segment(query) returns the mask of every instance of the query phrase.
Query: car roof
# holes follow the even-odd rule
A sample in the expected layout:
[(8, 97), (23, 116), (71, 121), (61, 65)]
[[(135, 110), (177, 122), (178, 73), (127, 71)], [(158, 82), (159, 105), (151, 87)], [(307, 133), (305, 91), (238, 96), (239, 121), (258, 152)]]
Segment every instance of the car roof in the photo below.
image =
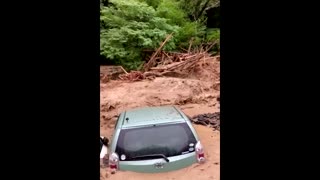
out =
[(178, 109), (173, 106), (160, 106), (158, 107), (146, 107), (133, 109), (125, 111), (123, 116), (122, 123), (122, 128), (126, 128), (140, 126), (155, 124), (174, 123), (181, 122), (185, 122), (185, 120), (181, 113)]

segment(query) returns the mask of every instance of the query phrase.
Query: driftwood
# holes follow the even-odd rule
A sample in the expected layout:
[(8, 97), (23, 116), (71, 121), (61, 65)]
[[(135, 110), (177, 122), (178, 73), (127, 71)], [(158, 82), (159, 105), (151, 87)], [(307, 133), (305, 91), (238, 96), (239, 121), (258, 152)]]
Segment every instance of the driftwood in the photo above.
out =
[(169, 35), (168, 35), (164, 41), (157, 50), (151, 57), (148, 63), (145, 65), (144, 70), (146, 71), (150, 70), (148, 69), (153, 66), (155, 59), (155, 58), (161, 50), (167, 41), (172, 37), (172, 33)]
[(191, 118), (190, 117), (191, 122), (192, 122), (196, 124), (200, 124), (205, 126), (209, 126), (213, 128), (215, 130), (219, 130), (220, 132), (220, 112), (215, 112), (217, 113), (212, 113), (202, 114), (195, 116)]
[(142, 72), (138, 71), (132, 71), (129, 73), (120, 75), (119, 77), (121, 80), (136, 81), (142, 80), (146, 78), (145, 77)]
[(155, 77), (161, 77), (164, 76), (160, 74), (162, 73), (157, 72), (145, 72), (142, 74), (146, 77), (154, 76)]
[(187, 76), (188, 74), (178, 72), (172, 71), (156, 72), (152, 72), (148, 71), (150, 72), (145, 72), (142, 74), (146, 77), (151, 77), (149, 76), (158, 77), (164, 77), (162, 76), (171, 77), (180, 77), (182, 78)]
[(121, 66), (100, 66), (100, 80), (103, 82), (108, 82), (108, 81), (113, 79), (117, 79), (120, 77), (118, 76), (125, 73), (126, 74), (128, 74), (128, 72)]
[(124, 74), (128, 74), (128, 73), (121, 65), (120, 67), (123, 71), (124, 72), (126, 73)]
[(191, 40), (188, 50), (184, 50), (187, 52), (166, 52), (162, 50), (162, 49), (165, 44), (172, 36), (170, 33), (166, 38), (161, 44), (159, 48), (153, 53), (148, 62), (143, 65), (143, 71), (132, 71), (129, 73), (124, 70), (125, 74), (121, 74), (119, 77), (120, 79), (130, 81), (139, 81), (145, 79), (153, 79), (156, 77), (161, 77), (165, 76), (174, 77), (181, 77), (179, 78), (187, 77), (191, 73), (197, 71), (195, 68), (202, 68), (202, 64), (206, 64), (206, 61), (220, 61), (220, 55), (214, 57), (209, 53), (208, 53), (211, 48), (217, 43), (215, 42), (208, 44), (202, 44), (201, 46), (193, 47), (191, 51), (192, 44)]
[(192, 38), (190, 41), (190, 42), (188, 50), (188, 53), (190, 53), (191, 48), (193, 40)]

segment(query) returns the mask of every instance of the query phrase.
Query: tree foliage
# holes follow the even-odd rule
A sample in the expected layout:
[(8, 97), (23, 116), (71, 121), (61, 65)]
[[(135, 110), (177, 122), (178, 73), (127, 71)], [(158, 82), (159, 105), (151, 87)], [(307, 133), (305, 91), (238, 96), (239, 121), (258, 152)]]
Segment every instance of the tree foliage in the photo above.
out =
[(169, 33), (174, 33), (173, 38), (166, 43), (164, 47), (165, 50), (175, 50), (188, 45), (191, 38), (194, 38), (196, 42), (200, 43), (202, 41), (218, 38), (217, 35), (210, 35), (204, 38), (206, 31), (205, 24), (200, 21), (193, 21), (188, 18), (188, 12), (183, 9), (183, 1), (175, 0), (101, 0), (100, 11), (100, 26), (101, 30), (100, 35), (100, 48), (101, 54), (114, 63), (122, 65), (127, 69), (138, 69), (141, 65), (143, 61), (142, 56), (142, 49), (154, 49), (158, 48), (160, 44), (166, 37)]
[(151, 6), (156, 9), (162, 1), (163, 0), (139, 0), (140, 2), (144, 2), (148, 4), (150, 6)]
[[(141, 53), (141, 48), (154, 48), (158, 47), (160, 42), (165, 38), (168, 33), (177, 32), (179, 27), (168, 23), (166, 19), (156, 16), (156, 12), (154, 8), (146, 4), (146, 3), (133, 0), (118, 0), (114, 1), (111, 1), (114, 5), (107, 7), (102, 7), (101, 12), (101, 39), (100, 46), (101, 54), (112, 60), (117, 64), (122, 64), (129, 69), (136, 69), (142, 64)], [(166, 45), (166, 49), (175, 49), (175, 44), (170, 40)]]
[(190, 18), (191, 19), (195, 21), (201, 19), (203, 20), (205, 17), (204, 18), (205, 13), (205, 10), (219, 6), (220, 6), (220, 0), (180, 0), (181, 6), (184, 11), (186, 11), (186, 12)]

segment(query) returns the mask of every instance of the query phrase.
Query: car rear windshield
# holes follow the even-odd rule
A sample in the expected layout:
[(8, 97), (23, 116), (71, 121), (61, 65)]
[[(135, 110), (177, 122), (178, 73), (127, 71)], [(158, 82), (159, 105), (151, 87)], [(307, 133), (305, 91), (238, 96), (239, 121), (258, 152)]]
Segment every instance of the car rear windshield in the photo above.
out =
[(168, 157), (180, 155), (190, 153), (194, 151), (194, 147), (196, 143), (195, 137), (187, 123), (177, 123), (179, 124), (161, 125), (144, 127), (140, 128), (126, 129), (122, 129), (120, 132), (117, 144), (116, 151), (120, 158), (120, 161), (124, 161), (137, 160), (159, 158), (158, 157), (136, 158), (142, 156), (146, 156), (156, 154), (162, 154)]

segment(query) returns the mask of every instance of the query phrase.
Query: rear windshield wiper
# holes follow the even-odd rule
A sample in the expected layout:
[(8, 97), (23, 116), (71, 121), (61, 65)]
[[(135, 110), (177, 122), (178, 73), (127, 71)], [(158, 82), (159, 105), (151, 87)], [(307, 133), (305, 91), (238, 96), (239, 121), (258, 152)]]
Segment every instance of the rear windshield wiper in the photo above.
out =
[(149, 155), (145, 155), (132, 157), (132, 159), (142, 158), (149, 157), (163, 157), (161, 158), (165, 159), (166, 162), (169, 162), (169, 159), (163, 154), (151, 154)]

